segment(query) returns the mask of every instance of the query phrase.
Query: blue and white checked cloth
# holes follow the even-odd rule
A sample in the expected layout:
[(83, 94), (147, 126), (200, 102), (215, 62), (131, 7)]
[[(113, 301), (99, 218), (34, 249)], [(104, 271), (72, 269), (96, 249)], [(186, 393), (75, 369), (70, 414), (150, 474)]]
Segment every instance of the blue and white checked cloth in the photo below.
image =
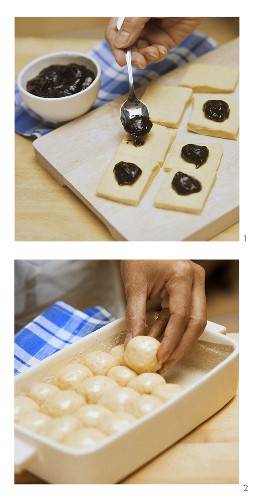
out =
[[(216, 48), (218, 44), (215, 40), (199, 31), (195, 31), (175, 48), (171, 50), (163, 61), (159, 63), (150, 64), (146, 69), (142, 70), (137, 68), (133, 68), (133, 72), (136, 89), (146, 82), (150, 82), (181, 65), (194, 59)], [(121, 68), (116, 62), (107, 41), (103, 40), (93, 49), (86, 53), (95, 58), (100, 65), (102, 74), (101, 83), (101, 87), (96, 101), (92, 109), (107, 103), (128, 92), (129, 88), (127, 67)], [(48, 133), (57, 126), (44, 121), (28, 108), (23, 101), (16, 86), (15, 91), (16, 108), (15, 111), (15, 132), (24, 136), (37, 138)]]
[(104, 326), (115, 319), (109, 312), (102, 307), (98, 306), (87, 309), (82, 312), (61, 301), (59, 301), (51, 306), (16, 334), (14, 342), (14, 374), (17, 375), (23, 372), (27, 369), (36, 365), (41, 361), (54, 353), (86, 336)]

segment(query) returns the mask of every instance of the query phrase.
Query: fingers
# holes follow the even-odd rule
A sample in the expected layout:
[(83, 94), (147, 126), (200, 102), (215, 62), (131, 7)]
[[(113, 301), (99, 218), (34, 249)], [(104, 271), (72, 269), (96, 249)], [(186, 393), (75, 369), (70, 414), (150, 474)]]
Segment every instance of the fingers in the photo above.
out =
[(134, 337), (140, 335), (144, 335), (145, 330), (146, 312), (146, 304), (147, 298), (146, 293), (144, 289), (131, 289), (126, 292), (127, 305), (126, 310), (126, 329), (127, 331), (125, 339), (125, 345)]
[(135, 44), (146, 24), (150, 18), (146, 17), (125, 17), (122, 25), (116, 36), (114, 43), (115, 47), (123, 49), (131, 46)]
[(205, 273), (202, 267), (195, 265), (192, 289), (192, 302), (190, 316), (184, 334), (173, 351), (169, 355), (168, 359), (165, 360), (160, 371), (162, 373), (169, 368), (174, 365), (174, 363), (180, 360), (186, 353), (203, 332), (206, 326), (207, 321), (205, 289)]

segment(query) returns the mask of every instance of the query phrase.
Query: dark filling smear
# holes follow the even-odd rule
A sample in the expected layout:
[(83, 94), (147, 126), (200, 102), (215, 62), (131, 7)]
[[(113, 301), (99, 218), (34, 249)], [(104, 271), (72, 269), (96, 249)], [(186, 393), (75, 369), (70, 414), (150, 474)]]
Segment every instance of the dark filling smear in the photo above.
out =
[(35, 77), (27, 82), (27, 91), (34, 95), (45, 98), (59, 98), (73, 95), (89, 87), (95, 78), (95, 73), (83, 65), (79, 65), (75, 63), (73, 63), (66, 65), (52, 65), (44, 69)]
[(122, 121), (122, 123), (126, 132), (130, 134), (133, 138), (134, 147), (135, 146), (140, 146), (144, 144), (144, 138), (150, 131), (153, 125), (149, 117), (144, 116), (140, 115), (136, 115), (132, 117), (127, 121)]
[(229, 105), (226, 102), (222, 100), (209, 100), (204, 103), (203, 108), (204, 113), (207, 119), (209, 119), (218, 122), (222, 122), (226, 120), (229, 117), (230, 111)]
[(184, 195), (184, 196), (199, 192), (201, 191), (202, 187), (201, 183), (196, 179), (184, 173), (179, 171), (175, 175), (172, 181), (172, 188), (180, 195)]
[(120, 161), (115, 165), (114, 170), (113, 169), (116, 178), (119, 185), (131, 185), (135, 183), (142, 173), (142, 171), (136, 164), (128, 162)]
[(204, 164), (207, 160), (209, 155), (209, 151), (207, 147), (205, 146), (201, 146), (193, 144), (186, 144), (181, 150), (181, 157), (186, 161), (190, 163), (194, 163), (196, 166), (196, 168), (198, 168)]

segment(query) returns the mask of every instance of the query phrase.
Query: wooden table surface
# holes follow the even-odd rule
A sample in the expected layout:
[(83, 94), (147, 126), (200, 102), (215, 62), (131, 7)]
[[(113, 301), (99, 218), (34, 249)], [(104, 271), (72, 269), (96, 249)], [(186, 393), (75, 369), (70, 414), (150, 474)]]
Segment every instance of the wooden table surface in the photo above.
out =
[[(68, 189), (61, 186), (38, 164), (33, 153), (32, 140), (23, 137), (16, 134), (16, 157), (15, 161), (16, 175), (16, 230), (15, 237), (17, 241), (113, 241), (111, 234), (101, 221), (72, 193)], [(45, 53), (60, 50), (69, 50), (86, 51), (93, 47), (98, 41), (97, 39), (67, 39), (16, 37), (16, 77), (23, 66), (33, 59)], [(239, 224), (235, 224), (212, 239), (216, 241), (239, 241)]]
[[(125, 479), (120, 484), (239, 484), (238, 437), (238, 392), (233, 399), (218, 412), (174, 445)], [(24, 472), (15, 477), (15, 484), (41, 484), (45, 482), (28, 472)], [(237, 341), (239, 337), (237, 333), (227, 335)]]

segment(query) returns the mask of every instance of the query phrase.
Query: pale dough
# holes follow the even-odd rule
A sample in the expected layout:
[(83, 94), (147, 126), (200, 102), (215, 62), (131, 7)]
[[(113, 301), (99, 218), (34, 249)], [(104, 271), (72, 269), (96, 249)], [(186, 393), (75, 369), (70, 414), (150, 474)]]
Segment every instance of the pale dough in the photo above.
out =
[(34, 400), (40, 405), (45, 401), (49, 394), (59, 392), (59, 388), (51, 384), (45, 383), (36, 383), (31, 386), (29, 393), (29, 396)]
[(14, 408), (15, 422), (19, 422), (26, 414), (32, 411), (36, 411), (40, 409), (37, 403), (32, 399), (27, 396), (25, 396), (19, 395), (21, 396), (16, 396), (14, 400)]
[(223, 122), (218, 122), (208, 119), (205, 115), (203, 111), (203, 105), (206, 101), (212, 99), (209, 97), (205, 97), (200, 95), (196, 95), (193, 99), (193, 107), (191, 115), (188, 124), (188, 129), (193, 132), (200, 134), (223, 138), (236, 140), (238, 135), (239, 127), (239, 102), (237, 98), (226, 98), (222, 96), (216, 96), (216, 99), (225, 101), (229, 105), (230, 111), (229, 117)]
[(80, 363), (70, 363), (62, 367), (57, 373), (55, 377), (55, 382), (57, 386), (61, 389), (74, 389), (78, 387), (84, 380), (93, 376), (93, 374), (90, 369)]
[(87, 404), (87, 405), (80, 407), (74, 414), (74, 416), (78, 418), (81, 422), (84, 427), (97, 427), (100, 422), (104, 421), (105, 417), (106, 417), (112, 413), (109, 409), (104, 407), (97, 404)]
[(78, 394), (75, 391), (67, 390), (64, 391), (60, 391), (56, 393), (51, 393), (47, 398), (43, 404), (41, 408), (44, 412), (54, 417), (65, 415), (69, 415), (73, 413), (76, 409), (84, 404), (84, 398)]
[[(129, 152), (124, 158), (117, 153), (111, 161), (106, 171), (100, 181), (98, 185), (96, 194), (107, 199), (118, 202), (130, 205), (138, 205), (151, 183), (153, 179), (160, 169), (160, 164), (152, 159), (144, 153), (137, 163), (135, 152)], [(119, 185), (116, 179), (113, 171), (116, 164), (121, 161), (133, 163), (139, 167), (143, 172), (133, 185)]]
[[(174, 148), (166, 159), (165, 164), (165, 170), (171, 170), (165, 177), (153, 204), (158, 208), (182, 211), (197, 214), (201, 213), (210, 191), (215, 181), (218, 168), (219, 167), (222, 155), (222, 146), (218, 144), (209, 144), (202, 142), (194, 141), (200, 145), (206, 145), (209, 150), (209, 156), (206, 163), (199, 168), (195, 168), (195, 165), (187, 162), (181, 158), (181, 148), (185, 143), (173, 144)], [(172, 181), (177, 171), (185, 173), (201, 182), (202, 188), (200, 192), (189, 194), (191, 195), (179, 195), (172, 187)]]
[(138, 336), (131, 339), (128, 343), (125, 350), (124, 357), (124, 361), (127, 366), (133, 370), (138, 373), (150, 372), (154, 372), (161, 368), (162, 364), (157, 359), (157, 353), (160, 343), (157, 339), (149, 336)]
[(185, 110), (190, 102), (192, 94), (192, 90), (188, 88), (168, 86), (155, 84), (148, 87), (142, 97), (143, 102), (147, 105), (151, 121), (161, 125), (173, 128), (178, 128)]
[(131, 388), (125, 387), (117, 387), (106, 392), (99, 400), (99, 404), (108, 408), (113, 411), (125, 411), (127, 406), (129, 402), (140, 397), (139, 393)]
[(129, 153), (133, 154), (137, 163), (144, 157), (152, 159), (162, 165), (164, 161), (166, 154), (174, 140), (176, 136), (176, 131), (163, 126), (154, 123), (150, 132), (145, 138), (145, 143), (143, 146), (135, 147), (130, 137), (126, 135), (120, 144), (116, 151), (117, 155), (125, 161), (125, 155)]
[(104, 434), (110, 435), (112, 434), (121, 432), (125, 430), (134, 422), (136, 421), (136, 417), (133, 415), (129, 413), (123, 411), (119, 411), (110, 414), (100, 421), (99, 425), (99, 429), (106, 433)]
[(162, 402), (160, 399), (153, 395), (152, 395), (142, 394), (144, 395), (140, 395), (138, 399), (130, 401), (128, 403), (126, 406), (126, 410), (138, 418), (143, 416), (161, 406)]
[(47, 422), (52, 420), (53, 419), (49, 416), (41, 412), (37, 411), (33, 411), (33, 412), (28, 413), (22, 417), (19, 423), (24, 427), (34, 432), (39, 432), (42, 428)]
[(106, 438), (106, 435), (101, 431), (97, 429), (88, 427), (88, 428), (77, 430), (67, 435), (63, 443), (71, 447), (78, 448), (89, 448), (95, 445)]
[(115, 358), (108, 353), (103, 351), (97, 350), (98, 351), (88, 352), (84, 357), (84, 361), (85, 365), (89, 368), (94, 375), (106, 375), (109, 369), (116, 365), (116, 363)]
[(216, 65), (203, 64), (199, 64), (195, 63), (188, 66), (187, 70), (179, 85), (192, 88), (193, 92), (220, 92), (229, 93), (234, 91), (238, 82), (239, 76), (239, 72), (238, 68), (234, 67), (228, 67)]
[(124, 344), (119, 344), (121, 345), (117, 345), (111, 349), (110, 354), (115, 358), (116, 362), (117, 365), (121, 365), (123, 364), (124, 348)]
[(121, 386), (126, 386), (133, 378), (137, 377), (137, 375), (134, 371), (129, 368), (125, 366), (116, 366), (112, 368), (108, 372), (107, 376), (111, 377), (113, 379)]
[(42, 428), (40, 432), (42, 435), (57, 442), (62, 442), (67, 435), (71, 432), (81, 428), (82, 426), (81, 422), (77, 418), (72, 415), (67, 415), (55, 418), (54, 418), (47, 422)]
[(165, 402), (173, 398), (183, 390), (184, 389), (180, 386), (181, 385), (168, 383), (164, 385), (159, 385), (153, 388), (152, 393), (152, 394), (160, 399), (164, 402)]
[(166, 382), (164, 378), (160, 375), (156, 373), (142, 373), (128, 383), (128, 387), (130, 387), (142, 394), (151, 394), (151, 393), (156, 386), (164, 384), (166, 385)]
[(102, 376), (98, 375), (86, 380), (78, 387), (77, 392), (83, 396), (89, 404), (96, 404), (104, 393), (106, 391), (113, 388), (118, 386), (117, 382), (111, 378), (106, 376)]

